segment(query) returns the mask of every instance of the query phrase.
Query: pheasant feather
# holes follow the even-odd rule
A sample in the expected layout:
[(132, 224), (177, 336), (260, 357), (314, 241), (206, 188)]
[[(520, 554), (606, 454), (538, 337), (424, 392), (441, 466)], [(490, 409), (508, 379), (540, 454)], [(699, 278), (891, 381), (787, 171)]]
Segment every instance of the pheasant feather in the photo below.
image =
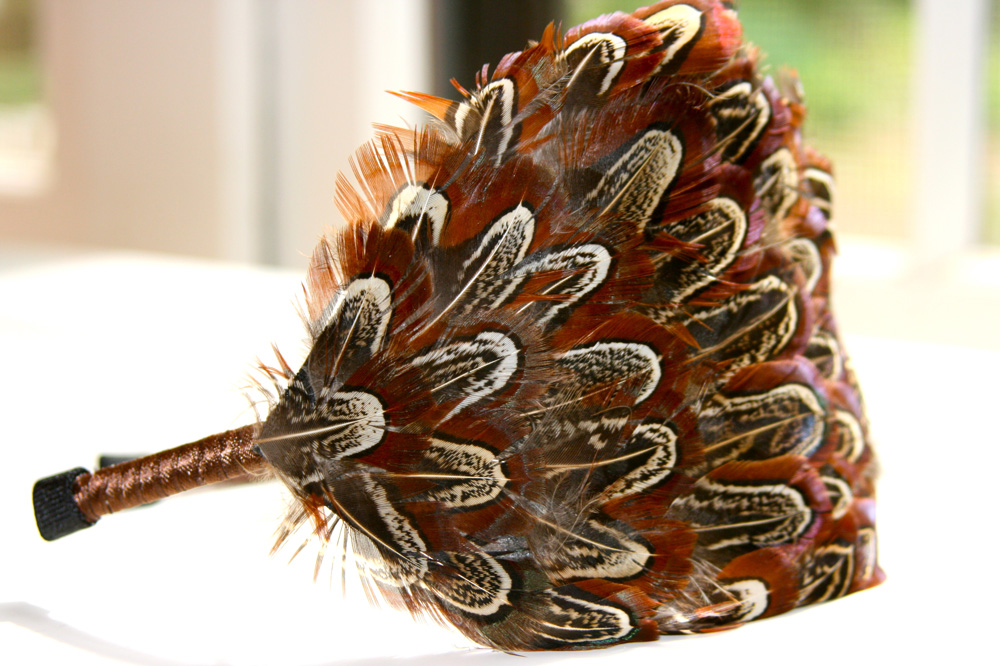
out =
[(734, 10), (717, 0), (665, 0), (631, 14), (612, 13), (560, 34), (553, 26), (523, 51), (506, 55), (460, 102), (400, 92), (437, 119), (417, 132), (385, 127), (354, 158), (355, 185), (339, 180), (337, 200), (347, 225), (321, 239), (309, 266), (304, 309), (312, 346), (301, 369), (282, 368), (280, 396), (252, 437), (263, 466), (286, 484), (298, 502), (282, 534), (309, 520), (321, 536), (342, 522), (362, 577), (395, 605), (448, 620), (475, 641), (504, 651), (585, 648), (734, 626), (875, 586), (884, 577), (876, 561), (873, 458), (859, 392), (829, 308), (832, 182), (829, 163), (800, 140), (804, 108), (790, 80), (781, 88), (759, 73), (757, 53), (744, 44)]

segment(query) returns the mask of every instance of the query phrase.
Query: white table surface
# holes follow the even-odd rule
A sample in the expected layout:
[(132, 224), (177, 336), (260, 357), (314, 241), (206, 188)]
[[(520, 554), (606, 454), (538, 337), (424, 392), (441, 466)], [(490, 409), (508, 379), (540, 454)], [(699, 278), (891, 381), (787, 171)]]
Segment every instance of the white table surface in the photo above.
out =
[(578, 653), (530, 654), (527, 662), (477, 648), (456, 632), (386, 609), (374, 609), (355, 591), (344, 598), (326, 565), (316, 583), (311, 580), (315, 548), (308, 548), (289, 566), (290, 548), (271, 558), (268, 553), (288, 497), (279, 485), (269, 484), (192, 492), (146, 508), (107, 517), (93, 528), (49, 544), (37, 535), (29, 496), (35, 479), (78, 466), (93, 468), (96, 453), (152, 452), (253, 420), (242, 390), (255, 356), (269, 361), (271, 341), (294, 360), (301, 357), (302, 330), (294, 306), (301, 276), (286, 272), (126, 253), (37, 254), (0, 248), (0, 402), (3, 418), (0, 487), (4, 534), (0, 557), (0, 662), (7, 664), (320, 664), (561, 663), (594, 660), (609, 664), (908, 663), (998, 663), (993, 635), (1000, 615), (995, 600), (996, 519), (1000, 351), (848, 335), (847, 344), (862, 382), (884, 466), (879, 502), (880, 551), (889, 580), (880, 588), (724, 633)]

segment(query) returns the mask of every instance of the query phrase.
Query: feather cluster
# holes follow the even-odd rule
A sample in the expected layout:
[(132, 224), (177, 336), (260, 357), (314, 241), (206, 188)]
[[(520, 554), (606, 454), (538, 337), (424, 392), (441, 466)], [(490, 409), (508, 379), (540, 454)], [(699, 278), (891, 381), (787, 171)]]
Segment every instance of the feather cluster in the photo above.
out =
[(561, 34), (551, 25), (538, 42), (506, 57), (458, 102), (415, 93), (399, 93), (438, 119), (418, 132), (385, 127), (355, 156), (356, 185), (339, 182), (338, 201), (348, 224), (323, 238), (312, 258), (306, 289), (311, 350), (300, 371), (284, 370), (286, 384), (261, 431), (258, 448), (298, 501), (295, 519), (312, 519), (321, 537), (340, 522), (364, 580), (397, 605), (445, 619), (482, 644), (505, 650), (586, 648), (735, 626), (879, 584), (874, 521), (874, 461), (857, 384), (844, 354), (829, 306), (832, 182), (829, 162), (800, 142), (804, 108), (791, 76), (780, 88), (760, 73), (731, 6), (716, 0), (665, 0), (631, 14), (606, 15)]

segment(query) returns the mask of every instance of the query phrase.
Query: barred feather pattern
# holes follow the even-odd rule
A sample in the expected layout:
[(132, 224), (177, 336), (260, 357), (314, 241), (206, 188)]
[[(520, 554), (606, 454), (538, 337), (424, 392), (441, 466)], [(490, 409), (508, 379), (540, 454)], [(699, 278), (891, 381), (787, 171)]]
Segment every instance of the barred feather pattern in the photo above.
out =
[(800, 141), (805, 107), (791, 75), (779, 86), (761, 75), (730, 4), (714, 0), (664, 0), (634, 13), (606, 15), (561, 34), (551, 25), (538, 42), (506, 57), (458, 102), (416, 93), (399, 93), (437, 118), (418, 132), (385, 127), (355, 157), (356, 186), (340, 180), (337, 199), (348, 225), (322, 239), (311, 260), (305, 311), (313, 347), (298, 373), (285, 369), (287, 384), (263, 426), (258, 448), (299, 502), (290, 523), (311, 519), (322, 536), (341, 520), (363, 581), (397, 606), (444, 619), (481, 644), (505, 650), (590, 648), (670, 634), (716, 631), (864, 589), (880, 583), (874, 522), (874, 457), (858, 388), (829, 309), (832, 183), (830, 163)]

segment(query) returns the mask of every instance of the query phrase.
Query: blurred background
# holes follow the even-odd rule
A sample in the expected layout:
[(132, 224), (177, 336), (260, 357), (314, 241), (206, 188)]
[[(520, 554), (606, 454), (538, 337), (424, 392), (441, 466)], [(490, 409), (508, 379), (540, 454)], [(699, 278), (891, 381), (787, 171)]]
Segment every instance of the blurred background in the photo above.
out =
[[(0, 248), (9, 256), (40, 246), (111, 248), (152, 251), (302, 269), (321, 230), (340, 221), (333, 203), (335, 177), (357, 145), (371, 136), (371, 122), (416, 123), (420, 115), (384, 90), (418, 90), (453, 96), (451, 76), (471, 87), (476, 69), (537, 36), (553, 17), (567, 26), (619, 8), (630, 12), (640, 0), (148, 0), (118, 1), (0, 0)], [(773, 73), (787, 62), (799, 71), (809, 103), (808, 140), (834, 159), (838, 181), (836, 220), (845, 253), (839, 270), (848, 283), (853, 275), (866, 293), (879, 284), (897, 290), (881, 295), (902, 309), (892, 318), (876, 297), (852, 316), (864, 332), (912, 334), (928, 288), (954, 288), (960, 302), (941, 293), (957, 314), (996, 301), (1000, 273), (1000, 0), (743, 0), (739, 4), (747, 38), (760, 46)], [(997, 318), (957, 333), (946, 323), (929, 338), (996, 345)]]

